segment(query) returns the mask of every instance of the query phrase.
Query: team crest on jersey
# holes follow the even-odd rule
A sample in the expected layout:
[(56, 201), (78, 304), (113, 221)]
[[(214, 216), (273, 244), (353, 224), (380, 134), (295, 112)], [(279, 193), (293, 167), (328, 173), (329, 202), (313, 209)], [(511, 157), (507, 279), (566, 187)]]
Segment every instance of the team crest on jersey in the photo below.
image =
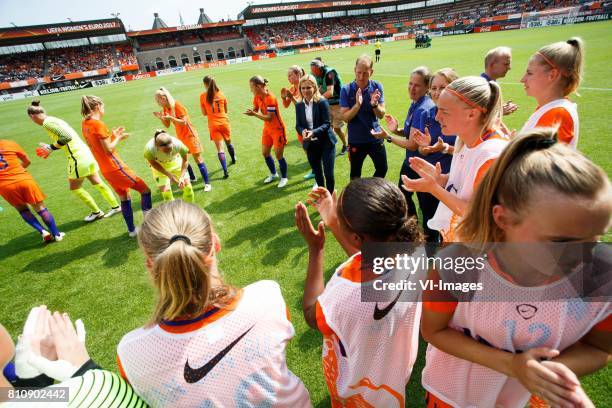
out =
[(538, 310), (536, 306), (531, 305), (527, 304), (521, 304), (516, 307), (516, 309), (519, 314), (523, 319), (528, 320), (535, 316)]

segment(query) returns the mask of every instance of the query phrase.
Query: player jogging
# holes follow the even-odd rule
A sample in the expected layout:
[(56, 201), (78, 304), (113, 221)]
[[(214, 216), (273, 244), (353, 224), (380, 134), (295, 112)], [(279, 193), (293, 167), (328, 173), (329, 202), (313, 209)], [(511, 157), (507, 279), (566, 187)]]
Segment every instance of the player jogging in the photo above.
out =
[(288, 343), (295, 334), (279, 285), (272, 281), (258, 281), (241, 289), (226, 285), (218, 268), (217, 255), (221, 250), (221, 244), (208, 214), (195, 205), (176, 200), (156, 207), (148, 213), (139, 231), (138, 239), (156, 294), (157, 302), (153, 314), (146, 325), (125, 335), (117, 347), (117, 359), (121, 375), (129, 381), (135, 391), (152, 407), (222, 407), (243, 406), (311, 408), (308, 392), (301, 381), (287, 367), (285, 350)]
[[(209, 182), (209, 177), (207, 169), (202, 156), (203, 151), (200, 140), (195, 128), (191, 122), (186, 109), (180, 102), (175, 100), (166, 88), (162, 87), (155, 92), (155, 99), (157, 103), (163, 110), (160, 112), (153, 112), (154, 116), (158, 118), (167, 129), (173, 123), (177, 137), (184, 145), (188, 147), (190, 153), (193, 157), (197, 164), (204, 182), (204, 192), (210, 191), (212, 187)], [(195, 180), (195, 175), (188, 165), (189, 176), (191, 180)]]
[(122, 128), (114, 128), (112, 134), (102, 121), (105, 112), (105, 107), (101, 98), (90, 95), (81, 97), (81, 113), (84, 118), (82, 122), (82, 133), (101, 169), (101, 173), (118, 195), (121, 201), (121, 211), (127, 226), (130, 237), (135, 237), (136, 233), (129, 189), (137, 190), (141, 195), (141, 208), (143, 212), (150, 210), (152, 206), (151, 191), (143, 180), (139, 177), (125, 164), (116, 151), (117, 145), (129, 136)]
[(162, 130), (157, 130), (152, 138), (145, 146), (144, 156), (151, 167), (152, 173), (164, 201), (171, 201), (174, 199), (171, 187), (172, 183), (177, 184), (183, 191), (183, 200), (189, 202), (194, 202), (195, 198), (193, 188), (186, 173), (189, 149), (179, 140), (171, 136)]
[[(608, 231), (612, 217), (612, 189), (606, 173), (581, 154), (555, 140), (557, 134), (549, 129), (538, 129), (517, 136), (502, 153), (479, 185), (457, 233), (461, 240), (486, 251), (484, 267), (478, 270), (477, 281), (484, 289), (471, 292), (467, 299), (456, 293), (434, 290), (424, 292), (422, 336), (429, 344), (421, 382), (429, 394), (428, 407), (490, 407), (523, 408), (534, 394), (552, 407), (582, 407), (578, 376), (586, 375), (605, 367), (611, 352), (612, 310), (607, 292), (598, 297), (598, 275), (607, 276), (603, 260), (594, 254), (595, 243)], [(433, 269), (430, 277), (433, 281), (457, 279), (460, 273), (450, 268), (444, 273)]]
[[(65, 234), (58, 230), (54, 218), (47, 209), (43, 201), (46, 197), (26, 168), (31, 164), (27, 155), (19, 145), (13, 141), (0, 139), (0, 195), (19, 212), (24, 221), (36, 230), (42, 237), (43, 241), (48, 242), (52, 240), (61, 241)], [(36, 211), (50, 231), (45, 230), (31, 211), (30, 206)]]
[(572, 38), (565, 42), (558, 42), (544, 46), (530, 58), (525, 74), (521, 80), (523, 82), (526, 94), (535, 98), (538, 105), (536, 110), (527, 121), (522, 130), (526, 131), (538, 127), (558, 127), (559, 142), (569, 144), (572, 148), (577, 148), (579, 133), (579, 117), (576, 103), (569, 101), (568, 96), (572, 93), (577, 91), (582, 77), (584, 54), (584, 46), (581, 38)]
[[(422, 243), (422, 236), (416, 218), (408, 216), (405, 198), (398, 187), (381, 178), (353, 179), (337, 199), (327, 189), (320, 187), (309, 194), (309, 202), (317, 208), (322, 220), (315, 231), (306, 208), (301, 202), (296, 205), (296, 225), (308, 244), (309, 260), (302, 305), (305, 320), (310, 327), (321, 332), (323, 336), (323, 369), (331, 399), (331, 407), (403, 407), (411, 404), (405, 404), (405, 391), (418, 351), (418, 340), (421, 305), (407, 293), (400, 292), (385, 303), (362, 302), (362, 291), (376, 289), (376, 282), (392, 281), (394, 273), (377, 274), (362, 263), (361, 247), (369, 243), (395, 242)], [(349, 257), (335, 272), (324, 287), (323, 258), (325, 239), (325, 226), (330, 229)], [(406, 296), (399, 301), (401, 294)]]
[(228, 104), (227, 99), (218, 87), (214, 77), (208, 75), (203, 78), (203, 84), (207, 90), (200, 95), (200, 105), (202, 114), (208, 118), (208, 125), (210, 138), (214, 143), (218, 153), (218, 157), (224, 173), (224, 179), (229, 177), (225, 155), (221, 141), (224, 141), (231, 158), (232, 165), (236, 163), (234, 146), (231, 141), (231, 130), (228, 118)]
[(281, 174), (281, 178), (278, 187), (282, 188), (288, 183), (287, 172), (287, 162), (283, 156), (284, 148), (287, 142), (285, 125), (281, 116), (277, 100), (268, 88), (268, 80), (258, 75), (252, 77), (249, 82), (250, 88), (254, 96), (252, 109), (248, 109), (243, 113), (248, 116), (253, 116), (265, 122), (264, 123), (261, 142), (262, 146), (262, 154), (271, 174), (264, 181), (264, 185), (269, 183), (278, 178), (273, 158), (269, 155), (273, 146), (278, 161)]
[[(71, 192), (92, 211), (84, 220), (90, 222), (103, 217), (109, 217), (121, 211), (119, 204), (111, 189), (98, 175), (99, 168), (90, 150), (70, 125), (61, 119), (47, 115), (45, 109), (40, 105), (40, 101), (34, 100), (26, 111), (32, 121), (46, 130), (52, 140), (51, 144), (40, 143), (36, 154), (45, 159), (54, 151), (62, 149), (68, 161), (67, 166), (68, 179)], [(92, 196), (82, 187), (86, 177), (94, 187), (111, 207), (106, 214), (100, 209)]]

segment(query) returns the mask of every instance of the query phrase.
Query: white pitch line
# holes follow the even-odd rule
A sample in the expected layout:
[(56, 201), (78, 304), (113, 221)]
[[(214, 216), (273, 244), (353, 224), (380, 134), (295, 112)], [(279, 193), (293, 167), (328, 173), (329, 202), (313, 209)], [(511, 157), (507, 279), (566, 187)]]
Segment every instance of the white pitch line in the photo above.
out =
[[(584, 87), (580, 86), (578, 90), (581, 91), (579, 90), (599, 91), (608, 92), (612, 91), (612, 88), (600, 88), (588, 87)], [(523, 85), (522, 83), (510, 82), (500, 82), (501, 85)]]

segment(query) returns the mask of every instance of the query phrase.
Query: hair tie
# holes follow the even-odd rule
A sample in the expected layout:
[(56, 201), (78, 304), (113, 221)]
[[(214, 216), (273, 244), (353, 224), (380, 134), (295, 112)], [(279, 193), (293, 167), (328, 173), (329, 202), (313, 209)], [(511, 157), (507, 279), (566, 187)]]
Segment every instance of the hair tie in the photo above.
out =
[(487, 113), (487, 109), (480, 106), (474, 102), (470, 100), (460, 93), (446, 86), (445, 90), (452, 93), (453, 94), (467, 104), (473, 108), (477, 109), (483, 113)]
[(544, 150), (549, 148), (557, 143), (557, 139), (556, 135), (551, 138), (533, 138), (529, 140), (524, 143), (523, 148), (526, 151), (533, 151)]
[(172, 236), (170, 240), (169, 241), (169, 246), (173, 244), (175, 242), (181, 240), (179, 241), (183, 241), (189, 245), (191, 245), (191, 241), (187, 236), (178, 234), (173, 236)]

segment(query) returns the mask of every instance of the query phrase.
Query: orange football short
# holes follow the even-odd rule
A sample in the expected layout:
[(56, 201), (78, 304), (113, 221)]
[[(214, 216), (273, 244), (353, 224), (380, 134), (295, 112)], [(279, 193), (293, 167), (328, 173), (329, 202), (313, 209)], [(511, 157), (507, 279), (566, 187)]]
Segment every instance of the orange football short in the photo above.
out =
[(214, 141), (223, 141), (221, 140), (229, 141), (231, 137), (231, 129), (229, 123), (223, 123), (221, 124), (216, 124), (209, 126), (210, 139)]
[(264, 129), (262, 135), (262, 139), (261, 141), (262, 145), (269, 147), (273, 147), (276, 149), (285, 146), (287, 142), (285, 131), (280, 129), (276, 129), (270, 130)]
[(43, 201), (46, 197), (36, 182), (32, 179), (26, 179), (24, 180), (6, 185), (0, 188), (0, 194), (7, 202), (13, 206), (20, 206), (26, 204), (34, 204)]
[(147, 184), (129, 168), (121, 168), (107, 173), (103, 173), (104, 178), (106, 179), (113, 189), (118, 195), (127, 195), (128, 191), (132, 189), (142, 193), (148, 189)]

